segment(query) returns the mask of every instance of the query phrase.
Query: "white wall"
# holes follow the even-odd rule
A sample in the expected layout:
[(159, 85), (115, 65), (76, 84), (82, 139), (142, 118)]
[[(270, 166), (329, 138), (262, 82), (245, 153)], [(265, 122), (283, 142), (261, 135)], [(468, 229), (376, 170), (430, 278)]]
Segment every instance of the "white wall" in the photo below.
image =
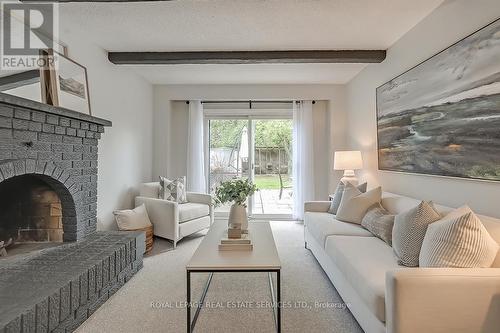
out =
[(87, 68), (90, 92), (92, 115), (113, 121), (113, 126), (106, 129), (99, 143), (98, 202), (98, 209), (99, 229), (115, 229), (115, 224), (112, 213), (114, 209), (131, 208), (135, 197), (135, 189), (139, 183), (151, 180), (152, 169), (153, 117), (153, 88), (151, 84), (125, 68), (119, 68), (108, 61), (106, 51), (88, 42), (81, 36), (75, 35), (61, 27), (61, 40), (67, 44), (70, 57)]
[(382, 84), (494, 20), (500, 16), (500, 2), (496, 0), (457, 0), (445, 2), (406, 34), (388, 50), (387, 57), (383, 63), (368, 66), (347, 85), (348, 137), (352, 149), (362, 149), (365, 162), (365, 171), (362, 176), (369, 181), (369, 186), (381, 184), (384, 190), (421, 198), (430, 199), (449, 206), (458, 206), (466, 203), (479, 213), (500, 217), (500, 210), (498, 206), (500, 195), (500, 183), (406, 174), (377, 171), (376, 133), (376, 112), (375, 89)]
[(319, 101), (314, 105), (315, 147), (315, 171), (316, 199), (325, 200), (342, 175), (332, 170), (331, 158), (334, 150), (345, 149), (345, 88), (340, 85), (161, 85), (154, 88), (155, 136), (153, 178), (163, 175), (170, 177), (178, 177), (186, 174), (186, 158), (187, 112), (188, 108), (184, 101), (193, 99), (208, 100), (235, 100), (264, 99), (315, 100)]

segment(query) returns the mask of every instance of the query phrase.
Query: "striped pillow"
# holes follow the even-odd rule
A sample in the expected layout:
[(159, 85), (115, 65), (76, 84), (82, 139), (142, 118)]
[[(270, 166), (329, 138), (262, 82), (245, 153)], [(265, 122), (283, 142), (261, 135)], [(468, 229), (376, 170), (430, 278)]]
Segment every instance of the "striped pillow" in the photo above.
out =
[(469, 207), (465, 206), (450, 213), (440, 220), (434, 223), (429, 226), (425, 236), (420, 254), (419, 261), (421, 267), (441, 267), (464, 268), (480, 268), (491, 267), (498, 252), (499, 247), (489, 234), (477, 216), (473, 213)]
[(440, 219), (440, 215), (436, 210), (431, 202), (422, 201), (418, 206), (400, 214), (396, 215), (392, 235), (392, 242), (393, 250), (398, 260), (398, 264), (406, 266), (415, 267), (419, 266), (419, 256), (428, 225)]

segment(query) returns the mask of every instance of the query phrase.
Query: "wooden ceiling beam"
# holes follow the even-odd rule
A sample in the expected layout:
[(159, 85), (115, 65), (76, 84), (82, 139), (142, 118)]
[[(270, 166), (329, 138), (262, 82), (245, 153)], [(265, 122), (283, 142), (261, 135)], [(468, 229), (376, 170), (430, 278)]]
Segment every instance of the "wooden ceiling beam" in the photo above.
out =
[(386, 58), (386, 50), (288, 50), (286, 51), (206, 51), (184, 52), (108, 52), (108, 59), (113, 63), (119, 65), (164, 65), (187, 64), (248, 64), (301, 63), (380, 63)]

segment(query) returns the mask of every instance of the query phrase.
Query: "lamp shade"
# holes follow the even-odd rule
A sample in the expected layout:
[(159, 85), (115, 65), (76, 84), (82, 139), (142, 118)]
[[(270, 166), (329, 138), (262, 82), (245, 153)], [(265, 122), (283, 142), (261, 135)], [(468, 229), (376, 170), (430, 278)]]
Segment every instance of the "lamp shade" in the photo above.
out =
[(362, 169), (362, 157), (360, 151), (336, 151), (334, 158), (334, 170), (353, 170)]

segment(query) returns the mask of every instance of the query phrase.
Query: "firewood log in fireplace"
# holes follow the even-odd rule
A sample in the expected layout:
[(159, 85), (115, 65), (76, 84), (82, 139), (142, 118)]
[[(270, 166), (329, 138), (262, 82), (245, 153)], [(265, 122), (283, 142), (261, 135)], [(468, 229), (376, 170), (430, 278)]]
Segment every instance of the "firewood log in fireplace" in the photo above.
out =
[(7, 252), (6, 248), (12, 244), (13, 243), (13, 239), (11, 237), (5, 244), (5, 241), (0, 241), (0, 257), (7, 256)]

